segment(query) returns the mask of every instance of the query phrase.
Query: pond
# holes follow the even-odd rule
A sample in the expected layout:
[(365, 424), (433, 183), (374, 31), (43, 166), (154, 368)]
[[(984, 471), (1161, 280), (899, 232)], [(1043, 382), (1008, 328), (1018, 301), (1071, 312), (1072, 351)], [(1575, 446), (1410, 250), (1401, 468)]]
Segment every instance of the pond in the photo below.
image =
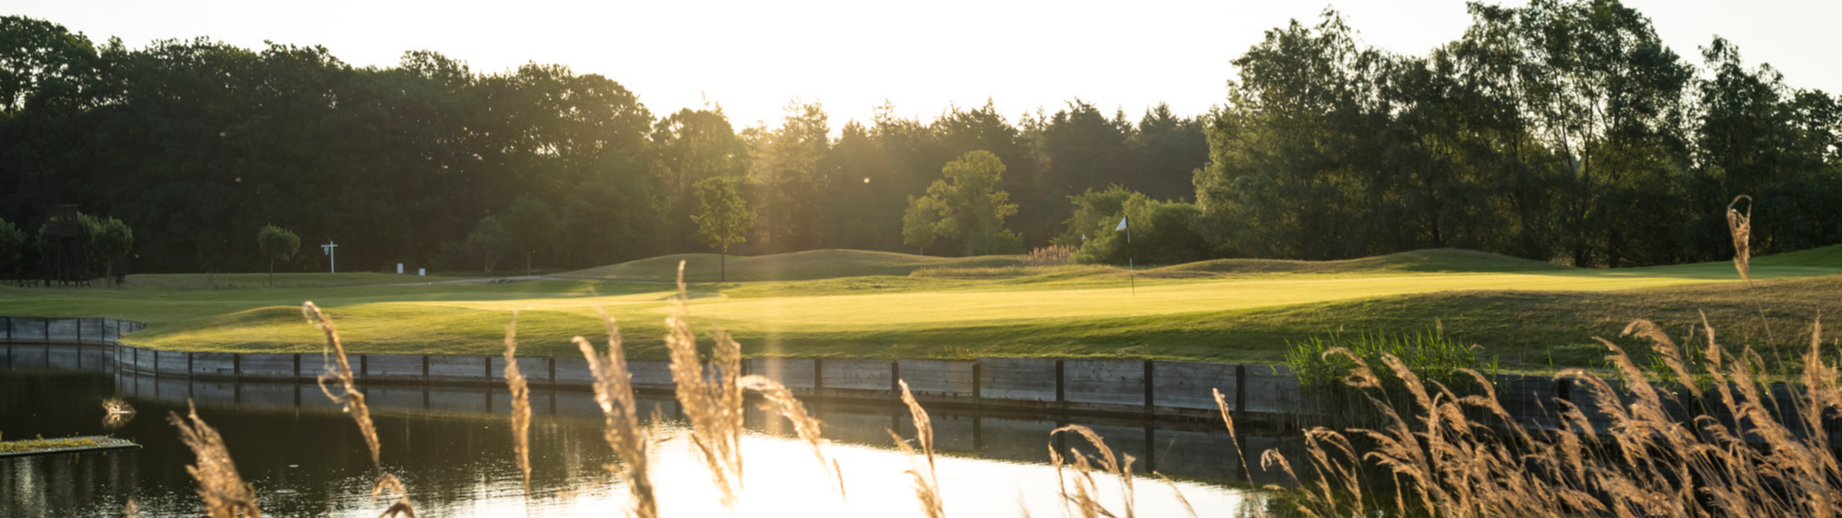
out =
[[(142, 516), (197, 516), (200, 509), (195, 485), (184, 468), (195, 460), (166, 419), (169, 412), (184, 413), (187, 399), (197, 402), (199, 416), (221, 432), (241, 474), (256, 491), (265, 516), (376, 516), (387, 502), (372, 502), (369, 489), (374, 477), (364, 443), (351, 420), (310, 384), (196, 381), (110, 372), (0, 370), (0, 433), (7, 439), (107, 434), (141, 443), (142, 450), (0, 458), (0, 516), (118, 517), (131, 499)], [(530, 432), (533, 471), (529, 494), (522, 488), (507, 417), (510, 398), (504, 389), (379, 385), (363, 388), (372, 402), (385, 469), (401, 477), (420, 516), (620, 516), (627, 496), (624, 482), (603, 467), (617, 460), (601, 437), (601, 416), (588, 391), (532, 389), (534, 417)], [(1259, 469), (1258, 452), (1275, 447), (1291, 456), (1302, 447), (1294, 440), (1243, 435), (1239, 450), (1218, 421), (1142, 421), (930, 409), (937, 438), (939, 483), (948, 516), (1063, 516), (1057, 470), (1048, 464), (1050, 430), (1071, 422), (1093, 426), (1115, 450), (1135, 456), (1134, 472), (1167, 474), (1175, 483), (1141, 475), (1132, 482), (1139, 516), (1186, 516), (1183, 499), (1201, 516), (1250, 516), (1289, 505), (1247, 487), (1283, 482)], [(813, 403), (843, 475), (842, 493), (783, 419), (761, 410), (750, 413), (742, 447), (746, 472), (736, 516), (920, 516), (907, 473), (911, 460), (893, 447), (890, 429), (911, 438), (915, 431), (905, 408), (886, 404)], [(669, 517), (727, 515), (669, 395), (641, 396), (641, 407), (655, 419), (656, 441), (650, 455), (662, 515)], [(102, 400), (120, 397), (139, 411), (126, 424), (105, 425)], [(1116, 508), (1122, 497), (1117, 479), (1099, 478), (1103, 501)], [(1252, 480), (1239, 463), (1243, 451), (1251, 452)], [(1092, 450), (1076, 438), (1058, 444)]]

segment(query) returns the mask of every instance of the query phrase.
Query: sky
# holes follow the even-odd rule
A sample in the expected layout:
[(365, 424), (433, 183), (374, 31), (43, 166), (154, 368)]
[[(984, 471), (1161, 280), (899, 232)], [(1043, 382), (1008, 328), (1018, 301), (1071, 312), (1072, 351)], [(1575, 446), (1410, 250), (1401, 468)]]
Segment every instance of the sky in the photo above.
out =
[[(738, 126), (778, 122), (790, 100), (821, 101), (835, 130), (851, 119), (867, 121), (886, 100), (903, 116), (930, 119), (950, 106), (981, 106), (989, 99), (1010, 118), (1042, 108), (1052, 113), (1074, 98), (1137, 116), (1161, 101), (1183, 116), (1200, 114), (1224, 102), (1233, 59), (1290, 19), (1314, 22), (1325, 7), (1336, 7), (1367, 44), (1398, 53), (1418, 54), (1461, 36), (1469, 22), (1463, 0), (1352, 0), (1292, 2), (1275, 0), (1139, 1), (1124, 2), (949, 0), (910, 2), (849, 0), (600, 2), (547, 0), (406, 2), (337, 0), (272, 2), (209, 0), (0, 0), (0, 13), (48, 19), (100, 42), (114, 35), (135, 48), (159, 39), (205, 37), (255, 49), (266, 42), (324, 46), (345, 62), (358, 66), (393, 66), (405, 50), (434, 50), (468, 63), (475, 72), (501, 72), (529, 62), (566, 64), (576, 72), (602, 74), (628, 87), (656, 115), (718, 103)], [(1737, 43), (1748, 64), (1770, 62), (1792, 86), (1842, 93), (1842, 67), (1833, 66), (1842, 0), (1624, 0), (1650, 17), (1665, 43), (1697, 65), (1700, 47), (1717, 34)]]

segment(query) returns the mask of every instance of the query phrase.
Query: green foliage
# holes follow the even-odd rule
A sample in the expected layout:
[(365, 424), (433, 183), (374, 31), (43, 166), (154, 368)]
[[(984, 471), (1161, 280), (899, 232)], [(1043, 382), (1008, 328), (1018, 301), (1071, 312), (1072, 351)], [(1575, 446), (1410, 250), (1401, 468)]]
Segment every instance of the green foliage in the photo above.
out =
[[(1009, 202), (1009, 193), (1002, 189), (1004, 165), (997, 156), (987, 151), (970, 151), (942, 168), (944, 177), (930, 185), (924, 198), (909, 198), (909, 208), (904, 216), (904, 237), (913, 246), (929, 235), (959, 240), (965, 245), (965, 256), (1022, 252), (1022, 241), (1019, 235), (1004, 227), (1004, 219), (1017, 213), (1017, 205)], [(921, 227), (932, 227), (931, 231)]]
[(696, 195), (699, 202), (699, 212), (691, 217), (698, 229), (697, 237), (700, 242), (721, 254), (727, 254), (733, 245), (745, 242), (756, 223), (756, 217), (739, 191), (740, 179), (729, 176), (707, 178), (695, 184)]
[(25, 254), (27, 243), (27, 237), (24, 231), (14, 224), (0, 219), (0, 275), (15, 279), (26, 269)]
[(273, 225), (266, 225), (258, 231), (256, 239), (261, 254), (272, 261), (285, 260), (290, 258), (299, 252), (300, 240), (296, 234), (286, 229)]
[(517, 249), (517, 241), (499, 217), (487, 216), (478, 221), (473, 231), (467, 235), (465, 241), (450, 252), (470, 257), (480, 264), (483, 272), (492, 272), (500, 260), (509, 252)]
[(559, 224), (554, 211), (546, 203), (530, 197), (520, 197), (509, 207), (501, 221), (511, 239), (513, 250), (521, 255), (541, 256), (550, 253), (556, 246)]
[(1147, 196), (1115, 184), (1102, 191), (1088, 190), (1082, 194), (1068, 197), (1069, 201), (1075, 206), (1071, 216), (1063, 222), (1064, 232), (1053, 240), (1053, 244), (1077, 247), (1082, 247), (1087, 240), (1097, 237), (1104, 231), (1111, 231), (1119, 221), (1128, 200), (1144, 200)]
[(933, 245), (939, 236), (937, 215), (940, 210), (938, 206), (939, 201), (930, 197), (922, 198), (910, 196), (908, 200), (907, 208), (903, 216), (903, 230), (904, 244), (917, 247), (920, 255), (925, 255), (926, 248)]
[[(1068, 220), (1069, 230), (1062, 236), (1061, 241), (1074, 241), (1078, 248), (1072, 261), (1082, 264), (1107, 264), (1124, 265), (1130, 261), (1141, 265), (1189, 263), (1207, 257), (1209, 248), (1203, 237), (1193, 230), (1193, 222), (1202, 215), (1195, 204), (1172, 201), (1157, 201), (1119, 186), (1114, 186), (1107, 191), (1097, 192), (1092, 191), (1070, 198), (1075, 205), (1074, 216)], [(1130, 219), (1130, 240), (1127, 232), (1116, 230), (1122, 217)], [(1086, 234), (1085, 240), (1075, 233)]]
[[(353, 67), (321, 47), (271, 44), (248, 49), (206, 39), (162, 40), (141, 48), (97, 42), (54, 23), (16, 16), (0, 17), (0, 194), (0, 217), (31, 229), (46, 199), (105, 208), (138, 230), (135, 267), (143, 271), (247, 269), (268, 260), (244, 242), (256, 222), (288, 221), (303, 235), (337, 237), (344, 261), (359, 265), (457, 258), (481, 217), (499, 214), (518, 250), (554, 266), (584, 267), (694, 249), (695, 182), (718, 176), (744, 177), (758, 222), (752, 249), (767, 253), (846, 247), (898, 252), (922, 247), (994, 254), (1074, 241), (1095, 215), (1068, 213), (1067, 200), (1114, 184), (1156, 200), (1195, 201), (1201, 214), (1193, 226), (1214, 256), (1333, 260), (1428, 248), (1463, 248), (1576, 265), (1618, 267), (1703, 261), (1725, 257), (1719, 207), (1740, 193), (1760, 200), (1755, 256), (1842, 243), (1842, 102), (1822, 91), (1792, 88), (1770, 67), (1746, 64), (1732, 43), (1716, 38), (1700, 54), (1702, 74), (1662, 44), (1648, 18), (1614, 0), (1556, 0), (1517, 6), (1474, 6), (1464, 35), (1418, 56), (1366, 48), (1335, 11), (1317, 23), (1288, 23), (1236, 58), (1227, 100), (1214, 114), (1182, 118), (1160, 104), (1135, 117), (1081, 99), (1008, 120), (994, 104), (950, 108), (929, 120), (901, 117), (887, 104), (869, 121), (845, 123), (836, 137), (821, 104), (794, 102), (778, 124), (739, 130), (716, 105), (657, 117), (633, 93), (609, 78), (544, 63), (485, 73), (436, 52), (408, 52), (396, 66)], [(982, 149), (1006, 167), (992, 191), (1007, 193), (1002, 226), (944, 216), (953, 204), (909, 203), (930, 197), (941, 165)], [(953, 223), (926, 233), (922, 220)]]
[(1456, 386), (1471, 382), (1471, 378), (1461, 373), (1462, 368), (1484, 372), (1492, 369), (1478, 358), (1476, 346), (1465, 345), (1446, 336), (1441, 328), (1435, 327), (1408, 334), (1361, 333), (1349, 336), (1339, 332), (1327, 335), (1314, 335), (1296, 342), (1288, 341), (1285, 363), (1295, 373), (1302, 386), (1318, 388), (1341, 386), (1358, 364), (1348, 356), (1338, 354), (1326, 356), (1325, 352), (1335, 348), (1343, 348), (1367, 365), (1386, 385), (1400, 383), (1383, 360), (1383, 355), (1392, 355), (1422, 378)]
[(111, 217), (86, 217), (84, 223), (92, 262), (100, 263), (101, 269), (107, 278), (114, 280), (134, 244), (133, 230), (121, 220)]
[(753, 169), (750, 180), (754, 188), (757, 238), (754, 247), (762, 252), (786, 252), (815, 248), (818, 242), (824, 210), (823, 201), (831, 179), (819, 171), (820, 161), (830, 151), (829, 126), (821, 105), (792, 102), (786, 107), (787, 114), (780, 128), (749, 128), (742, 135), (748, 142)]
[(669, 233), (676, 239), (696, 234), (689, 218), (698, 205), (693, 186), (704, 179), (720, 176), (746, 177), (751, 167), (748, 143), (735, 132), (727, 118), (719, 107), (711, 110), (683, 109), (655, 123), (652, 139), (660, 159), (658, 179), (666, 206), (665, 216), (674, 231)]
[(269, 260), (270, 274), (270, 281), (272, 285), (274, 262), (287, 260), (299, 252), (300, 242), (299, 237), (291, 231), (271, 224), (263, 226), (258, 232), (256, 238), (260, 254)]

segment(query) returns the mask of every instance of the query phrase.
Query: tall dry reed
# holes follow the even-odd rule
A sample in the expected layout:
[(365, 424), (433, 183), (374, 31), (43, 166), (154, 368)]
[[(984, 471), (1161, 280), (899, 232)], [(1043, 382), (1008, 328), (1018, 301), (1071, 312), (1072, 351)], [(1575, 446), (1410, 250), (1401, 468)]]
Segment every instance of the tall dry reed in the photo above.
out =
[[(203, 502), (207, 516), (214, 518), (260, 518), (261, 514), (252, 488), (242, 480), (220, 434), (199, 417), (193, 404), (188, 400), (189, 421), (170, 411), (168, 421), (179, 429), (181, 440), (195, 453), (196, 463), (185, 468), (198, 483), (198, 493)], [(131, 499), (124, 511), (124, 515), (133, 516), (137, 508)]]
[(690, 321), (688, 288), (683, 279), (685, 263), (681, 261), (678, 268), (677, 296), (672, 299), (671, 311), (666, 321), (668, 330), (665, 340), (669, 353), (675, 393), (685, 416), (692, 426), (691, 439), (701, 459), (710, 472), (720, 500), (727, 508), (734, 509), (742, 485), (743, 465), (740, 442), (744, 432), (744, 390), (752, 390), (762, 395), (768, 406), (792, 421), (800, 437), (811, 446), (822, 467), (828, 468), (843, 496), (841, 471), (835, 461), (830, 461), (824, 453), (819, 421), (808, 414), (801, 403), (779, 383), (761, 376), (741, 376), (740, 344), (728, 336), (719, 325), (715, 327), (708, 365), (701, 360)]
[(701, 459), (709, 471), (721, 502), (730, 510), (736, 506), (743, 468), (740, 444), (744, 429), (743, 392), (738, 382), (740, 367), (740, 345), (725, 334), (720, 327), (716, 328), (708, 366), (701, 360), (694, 333), (689, 322), (688, 291), (683, 279), (684, 264), (681, 260), (678, 270), (677, 296), (672, 299), (665, 340), (669, 352), (675, 395), (692, 427), (691, 438)]
[[(933, 430), (930, 417), (913, 396), (905, 380), (900, 380), (901, 398), (910, 411), (916, 430), (916, 440), (920, 453), (897, 433), (893, 429), (889, 431), (896, 444), (911, 460), (911, 468), (906, 471), (912, 478), (912, 485), (924, 515), (930, 518), (943, 518), (945, 514), (936, 471)], [(918, 456), (925, 458), (925, 464), (917, 463), (913, 459)]]
[[(1051, 462), (1057, 473), (1058, 487), (1065, 510), (1085, 518), (1108, 517), (1136, 517), (1136, 498), (1133, 483), (1132, 465), (1135, 460), (1130, 454), (1116, 455), (1099, 434), (1087, 427), (1079, 425), (1066, 425), (1050, 432), (1049, 450)], [(1119, 513), (1109, 509), (1099, 499), (1098, 483), (1094, 477), (1095, 471), (1116, 476), (1122, 497)], [(1073, 434), (1085, 439), (1094, 450), (1094, 454), (1087, 454), (1071, 447), (1066, 458), (1056, 447), (1054, 439), (1057, 434)], [(1065, 466), (1072, 468), (1073, 476), (1065, 479), (1062, 474)]]
[(512, 399), (511, 424), (516, 458), (523, 477), (523, 487), (528, 494), (530, 486), (531, 468), (529, 456), (530, 452), (528, 437), (531, 420), (531, 409), (529, 403), (529, 389), (527, 381), (518, 368), (515, 354), (517, 347), (515, 336), (518, 311), (514, 311), (507, 328), (504, 357), (506, 361), (504, 376)]
[[(365, 441), (378, 478), (372, 489), (373, 499), (388, 494), (396, 494), (397, 500), (385, 509), (381, 516), (414, 516), (413, 506), (409, 503), (407, 490), (397, 477), (384, 471), (381, 464), (380, 445), (363, 393), (358, 390), (354, 375), (335, 324), (321, 309), (310, 301), (303, 304), (303, 313), (310, 322), (322, 330), (327, 342), (326, 358), (323, 362), (324, 370), (316, 379), (317, 385), (330, 400), (341, 405), (344, 411), (352, 416)], [(329, 381), (337, 381), (337, 392), (327, 385)]]
[[(1466, 517), (1591, 515), (1709, 517), (1717, 516), (1832, 517), (1842, 512), (1842, 473), (1825, 422), (1842, 415), (1842, 395), (1836, 362), (1823, 356), (1820, 322), (1812, 327), (1810, 347), (1803, 359), (1803, 383), (1786, 409), (1777, 409), (1771, 386), (1757, 373), (1764, 362), (1750, 347), (1730, 356), (1715, 339), (1714, 329), (1703, 321), (1707, 371), (1716, 399), (1702, 413), (1688, 410), (1700, 401), (1682, 401), (1678, 394), (1697, 394), (1697, 380), (1690, 377), (1674, 341), (1646, 321), (1628, 327), (1632, 334), (1653, 340), (1675, 378), (1655, 384), (1619, 346), (1601, 339), (1623, 388), (1586, 371), (1572, 370), (1556, 376), (1574, 378), (1591, 407), (1555, 399), (1557, 428), (1531, 434), (1502, 406), (1483, 375), (1470, 371), (1487, 393), (1462, 398), (1437, 382), (1421, 381), (1394, 356), (1384, 357), (1385, 368), (1408, 382), (1414, 415), (1395, 415), (1392, 404), (1376, 398), (1371, 402), (1391, 419), (1382, 429), (1337, 431), (1320, 428), (1306, 432), (1306, 447), (1315, 480), (1306, 485), (1299, 511), (1308, 516), (1351, 516), (1383, 511), (1393, 514)], [(1359, 361), (1351, 383), (1377, 396), (1370, 367)], [(1377, 489), (1362, 469), (1384, 470), (1390, 487)], [(1262, 460), (1292, 473), (1286, 458), (1269, 450)], [(1346, 433), (1375, 443), (1370, 452), (1358, 454)], [(1610, 424), (1597, 427), (1592, 415), (1602, 415)], [(1496, 423), (1474, 419), (1485, 415)]]
[(650, 446), (649, 433), (638, 421), (636, 400), (617, 323), (603, 311), (601, 315), (608, 337), (608, 349), (605, 355), (598, 354), (592, 344), (581, 336), (574, 337), (573, 341), (586, 359), (595, 381), (592, 386), (597, 404), (604, 414), (604, 439), (622, 462), (607, 466), (609, 470), (619, 472), (628, 483), (630, 497), (629, 514), (641, 518), (656, 518), (658, 514), (656, 498), (650, 477), (647, 453)]

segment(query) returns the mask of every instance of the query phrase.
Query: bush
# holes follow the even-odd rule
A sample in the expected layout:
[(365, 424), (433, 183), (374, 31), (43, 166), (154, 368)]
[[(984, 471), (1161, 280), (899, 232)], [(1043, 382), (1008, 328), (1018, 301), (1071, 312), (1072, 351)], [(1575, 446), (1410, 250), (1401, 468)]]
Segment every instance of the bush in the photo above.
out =
[[(1201, 213), (1194, 204), (1171, 201), (1155, 201), (1135, 194), (1123, 204), (1123, 213), (1106, 217), (1090, 234), (1073, 258), (1076, 263), (1125, 265), (1130, 260), (1139, 264), (1176, 264), (1197, 261), (1207, 257), (1208, 244), (1192, 228), (1191, 222)], [(1129, 218), (1130, 238), (1128, 243), (1127, 231), (1115, 230), (1122, 217)]]

